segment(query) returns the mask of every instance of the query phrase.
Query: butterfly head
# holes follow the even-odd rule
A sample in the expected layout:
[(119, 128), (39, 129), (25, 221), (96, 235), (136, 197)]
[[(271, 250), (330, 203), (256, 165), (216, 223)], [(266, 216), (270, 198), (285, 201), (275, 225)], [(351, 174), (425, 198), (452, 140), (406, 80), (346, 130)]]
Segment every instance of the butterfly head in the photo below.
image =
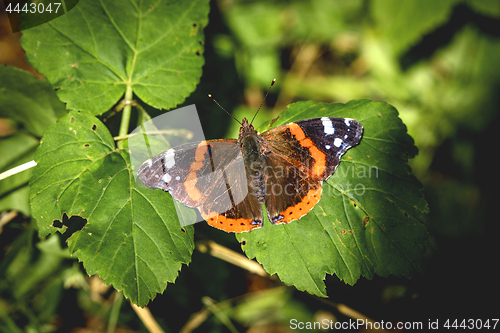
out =
[(252, 134), (255, 134), (256, 132), (253, 125), (249, 123), (247, 119), (245, 118), (244, 117), (242, 121), (242, 125), (240, 128), (239, 135), (240, 137), (245, 136)]

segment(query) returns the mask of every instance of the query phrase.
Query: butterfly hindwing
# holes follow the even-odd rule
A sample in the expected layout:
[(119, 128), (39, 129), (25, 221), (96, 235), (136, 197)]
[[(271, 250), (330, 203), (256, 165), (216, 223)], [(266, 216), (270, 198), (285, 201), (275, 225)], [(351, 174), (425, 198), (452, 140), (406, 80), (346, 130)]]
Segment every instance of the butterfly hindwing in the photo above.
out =
[(314, 178), (302, 173), (300, 168), (283, 159), (278, 155), (271, 153), (266, 156), (264, 172), (265, 186), (265, 204), (268, 217), (271, 223), (276, 224), (287, 223), (296, 220), (305, 215), (317, 204), (321, 197), (322, 185), (322, 181)]
[(202, 217), (206, 220), (209, 225), (227, 232), (247, 232), (262, 226), (263, 215), (261, 206), (254, 195), (249, 190), (248, 194), (243, 201), (235, 205), (227, 211), (221, 212), (222, 209), (214, 202), (216, 207), (213, 206), (209, 199), (200, 209)]
[(249, 195), (248, 187), (242, 155), (236, 140), (211, 140), (186, 144), (168, 150), (155, 156), (141, 165), (138, 175), (148, 188), (158, 188), (168, 192), (178, 201), (187, 207), (198, 208), (203, 218), (215, 227), (230, 232), (236, 232), (249, 231), (262, 225), (262, 209), (253, 195)]
[(300, 218), (309, 212), (320, 200), (322, 188), (322, 182), (333, 174), (340, 162), (341, 157), (347, 149), (358, 144), (362, 136), (363, 128), (357, 121), (347, 118), (324, 117), (302, 120), (277, 127), (262, 134), (262, 144), (265, 158), (266, 208), (271, 223), (287, 223)]

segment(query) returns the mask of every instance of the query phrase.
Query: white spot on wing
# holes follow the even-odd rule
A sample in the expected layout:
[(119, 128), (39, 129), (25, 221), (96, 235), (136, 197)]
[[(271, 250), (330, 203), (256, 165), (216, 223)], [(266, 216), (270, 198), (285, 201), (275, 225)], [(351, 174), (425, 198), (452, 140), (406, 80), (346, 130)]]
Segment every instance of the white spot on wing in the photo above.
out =
[(180, 176), (176, 176), (175, 179), (176, 180), (180, 180)]
[(343, 140), (339, 138), (335, 138), (333, 144), (335, 145), (333, 146), (340, 147), (342, 145), (343, 141)]
[(344, 121), (347, 126), (350, 126), (350, 119), (345, 119)]
[(331, 120), (327, 117), (322, 117), (321, 120), (323, 124), (324, 128), (324, 132), (327, 136), (328, 135), (334, 134), (335, 130), (333, 126), (333, 124)]
[(171, 149), (167, 151), (164, 157), (165, 165), (166, 168), (168, 169), (174, 166), (175, 164), (175, 153), (174, 149)]
[(167, 172), (162, 178), (163, 181), (167, 183), (169, 183), (171, 181), (171, 177)]
[(152, 165), (152, 160), (150, 159), (146, 161), (148, 162), (147, 163), (150, 168)]
[(325, 145), (325, 148), (329, 150), (331, 147), (330, 145)]

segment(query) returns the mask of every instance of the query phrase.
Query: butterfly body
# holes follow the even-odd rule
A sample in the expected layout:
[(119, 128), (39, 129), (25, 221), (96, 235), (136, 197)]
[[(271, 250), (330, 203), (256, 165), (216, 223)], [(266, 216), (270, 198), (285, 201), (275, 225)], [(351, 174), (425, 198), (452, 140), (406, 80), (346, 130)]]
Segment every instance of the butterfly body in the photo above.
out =
[(303, 120), (280, 126), (259, 134), (247, 120), (243, 119), (238, 139), (212, 140), (186, 144), (168, 150), (144, 162), (138, 172), (139, 178), (150, 188), (158, 188), (170, 192), (174, 198), (186, 206), (198, 208), (202, 216), (210, 225), (228, 232), (240, 232), (249, 231), (263, 226), (263, 215), (261, 204), (265, 205), (269, 221), (274, 224), (288, 223), (298, 219), (307, 214), (320, 200), (322, 191), (322, 182), (333, 174), (346, 150), (358, 144), (362, 138), (363, 128), (356, 120), (346, 118), (323, 117)]
[(258, 135), (253, 126), (254, 125), (249, 124), (245, 117), (242, 122), (242, 127), (241, 127), (238, 141), (242, 154), (249, 187), (252, 189), (252, 193), (260, 204), (264, 203), (265, 192), (264, 189), (264, 181), (262, 173), (262, 167), (265, 162), (262, 149), (262, 140), (260, 140)]

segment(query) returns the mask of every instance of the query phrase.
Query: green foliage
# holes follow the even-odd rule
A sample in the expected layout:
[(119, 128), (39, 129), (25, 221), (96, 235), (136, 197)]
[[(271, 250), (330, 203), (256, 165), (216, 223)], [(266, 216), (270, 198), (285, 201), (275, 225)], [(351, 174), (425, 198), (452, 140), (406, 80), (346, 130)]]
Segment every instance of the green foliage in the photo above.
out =
[(365, 127), (362, 142), (355, 148), (348, 150), (334, 175), (324, 182), (322, 199), (312, 211), (298, 221), (287, 224), (273, 226), (267, 220), (264, 227), (247, 234), (237, 235), (247, 256), (257, 259), (270, 274), (277, 273), (282, 281), (299, 289), (323, 297), (327, 295), (323, 281), (326, 273), (336, 275), (347, 283), (353, 284), (362, 276), (373, 278), (374, 274), (383, 275), (409, 276), (420, 269), (420, 259), (425, 250), (426, 232), (422, 221), (428, 209), (421, 190), (421, 185), (411, 173), (406, 161), (417, 153), (412, 140), (406, 133), (406, 128), (399, 119), (396, 110), (387, 104), (361, 100), (343, 104), (329, 104), (309, 102), (299, 102), (291, 105), (276, 122), (276, 126), (297, 120), (323, 116), (349, 116), (359, 121)]
[(58, 97), (67, 104), (67, 108), (89, 112), (95, 115), (100, 115), (112, 107), (125, 93), (127, 89), (133, 89), (134, 94), (144, 102), (156, 108), (171, 108), (182, 102), (195, 88), (200, 76), (203, 63), (204, 40), (202, 30), (207, 23), (208, 6), (206, 0), (172, 1), (158, 5), (153, 1), (131, 1), (127, 2), (115, 1), (104, 2), (94, 1), (82, 1), (67, 14), (46, 24), (25, 31), (22, 42), (28, 59), (58, 90)]
[[(26, 32), (22, 40), (29, 59), (57, 89), (58, 96), (72, 111), (46, 130), (35, 157), (37, 164), (30, 181), (30, 200), (33, 216), (37, 222), (40, 236), (44, 237), (56, 231), (72, 233), (68, 239), (70, 252), (76, 254), (89, 274), (97, 274), (135, 303), (145, 305), (175, 280), (182, 265), (189, 263), (194, 246), (192, 227), (180, 228), (172, 199), (162, 191), (144, 189), (135, 184), (126, 143), (117, 148), (110, 132), (96, 116), (105, 112), (131, 91), (143, 102), (153, 107), (169, 108), (181, 102), (194, 88), (201, 74), (203, 34), (207, 9), (201, 2), (174, 2), (164, 5), (121, 3), (118, 11), (114, 2), (102, 3), (90, 1), (82, 3), (67, 15)], [(283, 114), (275, 125), (301, 119), (325, 116), (342, 116), (355, 118), (363, 124), (365, 133), (361, 144), (347, 153), (336, 174), (325, 183), (322, 200), (312, 212), (302, 219), (287, 225), (273, 226), (267, 221), (261, 230), (237, 236), (248, 256), (257, 259), (269, 273), (276, 273), (285, 283), (319, 296), (327, 296), (323, 282), (326, 273), (335, 275), (352, 285), (362, 276), (410, 276), (420, 269), (426, 234), (421, 223), (427, 208), (419, 183), (410, 173), (407, 160), (417, 153), (395, 109), (385, 104), (361, 100), (347, 104), (295, 103)], [(40, 133), (47, 126), (29, 119), (25, 125)], [(64, 113), (58, 109), (55, 115), (42, 120), (51, 123)], [(168, 22), (161, 34), (157, 35), (159, 20)], [(87, 223), (82, 227), (73, 216), (84, 218)], [(34, 108), (22, 104), (20, 114)], [(28, 86), (25, 81), (11, 87), (20, 91), (19, 86)], [(124, 116), (121, 123), (130, 121)], [(34, 93), (33, 100), (41, 99)]]
[(0, 110), (0, 117), (5, 118), (9, 118), (23, 126), (27, 131), (37, 137), (41, 137), (45, 129), (50, 125), (54, 124), (58, 118), (62, 117), (66, 112), (64, 106), (54, 93), (52, 86), (47, 82), (35, 79), (30, 73), (11, 67), (0, 66), (0, 75), (2, 79), (0, 82), (0, 103), (2, 107)]
[[(283, 114), (277, 125), (300, 119), (324, 116), (350, 116), (359, 120), (366, 127), (362, 143), (345, 157), (334, 177), (325, 184), (323, 199), (313, 212), (302, 219), (289, 225), (273, 226), (268, 224), (260, 230), (238, 236), (241, 242), (245, 239), (244, 249), (250, 257), (256, 257), (270, 273), (277, 273), (284, 282), (316, 295), (327, 296), (322, 281), (327, 273), (335, 275), (353, 285), (361, 275), (372, 278), (374, 273), (385, 276), (390, 274), (411, 276), (420, 266), (426, 235), (421, 223), (426, 207), (418, 182), (410, 175), (406, 160), (417, 152), (395, 110), (385, 104), (360, 101), (345, 105), (333, 104), (295, 103)], [(66, 227), (54, 224), (53, 220), (60, 220), (63, 214), (82, 216), (89, 224), (69, 238), (70, 251), (76, 252), (90, 274), (97, 273), (107, 283), (111, 283), (133, 301), (143, 305), (166, 287), (166, 282), (173, 282), (182, 263), (188, 263), (193, 249), (192, 227), (180, 229), (171, 199), (163, 191), (142, 189), (135, 184), (127, 151), (123, 149), (115, 150), (113, 141), (107, 129), (98, 119), (84, 112), (72, 112), (48, 129), (35, 159), (38, 164), (32, 177), (30, 201), (42, 237), (56, 230), (65, 231)]]
[[(181, 228), (172, 221), (176, 214), (172, 201), (161, 191), (148, 191), (136, 185), (131, 169), (128, 151), (124, 149), (115, 150), (114, 141), (103, 123), (89, 113), (73, 111), (47, 130), (35, 157), (37, 164), (30, 183), (30, 201), (34, 217), (37, 221), (40, 235), (44, 236), (58, 229), (53, 220), (62, 220), (63, 213), (69, 216), (77, 215), (86, 219), (87, 223), (83, 230), (75, 232), (68, 240), (70, 251), (76, 253), (90, 275), (98, 273), (105, 283), (111, 283), (135, 303), (143, 306), (166, 288), (166, 283), (174, 281), (183, 263), (188, 264), (194, 247), (192, 227)], [(59, 230), (65, 231), (65, 226)]]
[(376, 0), (371, 3), (373, 16), (378, 27), (378, 31), (387, 37), (391, 42), (390, 46), (395, 54), (401, 53), (418, 42), (421, 37), (427, 33), (445, 22), (450, 14), (454, 4), (461, 2), (454, 0), (445, 0), (439, 1), (427, 0), (423, 1), (415, 0), (405, 1), (405, 5), (401, 7), (401, 3), (395, 0)]
[[(45, 81), (37, 80), (29, 73), (12, 67), (0, 66), (0, 118), (6, 118), (11, 120), (14, 127), (19, 127), (21, 130), (0, 138), (0, 172), (6, 171), (34, 159), (35, 150), (38, 145), (38, 141), (47, 127), (55, 123), (57, 119), (66, 113), (63, 103), (59, 101), (51, 85)], [(7, 210), (15, 210), (29, 215), (30, 211), (28, 200), (28, 182), (31, 176), (31, 171), (27, 171), (8, 178), (0, 182), (0, 211)]]
[[(30, 74), (8, 67), (0, 67), (0, 118), (8, 118), (14, 132), (0, 138), (0, 173), (35, 158), (37, 168), (0, 181), (0, 211), (13, 209), (33, 218), (29, 223), (4, 225), (6, 255), (0, 264), (0, 292), (20, 304), (10, 308), (0, 305), (0, 331), (14, 331), (23, 324), (12, 313), (30, 318), (26, 329), (44, 331), (26, 309), (30, 307), (42, 323), (54, 317), (69, 280), (85, 281), (76, 257), (88, 274), (96, 274), (135, 303), (143, 306), (167, 288), (168, 302), (181, 307), (189, 314), (199, 310), (201, 297), (207, 295), (223, 301), (235, 293), (228, 287), (245, 280), (240, 269), (195, 251), (194, 230), (221, 243), (235, 245), (233, 236), (202, 226), (180, 228), (171, 196), (159, 190), (149, 190), (135, 185), (126, 140), (115, 143), (117, 121), (127, 130), (149, 117), (140, 110), (128, 117), (135, 104), (110, 112), (121, 100), (135, 99), (152, 115), (181, 104), (186, 98), (206, 103), (199, 110), (211, 108), (205, 94), (217, 87), (226, 99), (240, 102), (245, 95), (247, 106), (221, 104), (240, 119), (245, 108), (256, 112), (251, 100), (255, 92), (267, 88), (272, 78), (279, 79), (268, 97), (268, 104), (278, 100), (276, 110), (286, 110), (272, 126), (310, 117), (343, 116), (360, 120), (365, 130), (361, 143), (346, 153), (336, 173), (324, 183), (322, 200), (308, 215), (287, 225), (271, 225), (267, 220), (261, 229), (235, 236), (248, 258), (254, 259), (288, 286), (322, 297), (341, 291), (370, 299), (362, 282), (351, 288), (362, 277), (369, 279), (370, 290), (378, 283), (376, 276), (412, 277), (420, 273), (428, 236), (423, 224), (428, 209), (421, 185), (412, 174), (408, 162), (427, 190), (426, 197), (434, 207), (429, 230), (452, 237), (465, 236), (474, 245), (472, 234), (479, 234), (488, 219), (479, 211), (490, 202), (476, 181), (488, 155), (483, 149), (491, 136), (479, 136), (497, 112), (496, 92), (500, 78), (496, 55), (500, 50), (498, 39), (475, 21), (466, 21), (445, 40), (434, 40), (435, 48), (413, 60), (414, 51), (437, 30), (455, 28), (448, 22), (458, 5), (486, 20), (498, 17), (499, 1), (410, 1), (404, 5), (392, 0), (360, 1), (343, 0), (211, 2), (215, 12), (208, 29), (209, 0), (155, 2), (86, 0), (58, 19), (23, 32), (22, 43), (29, 61), (47, 80), (35, 80)], [(291, 318), (313, 321), (313, 310), (296, 299), (306, 294), (282, 288), (208, 307), (218, 317), (210, 325), (232, 327), (231, 320), (249, 328), (264, 317), (272, 323)], [(411, 301), (423, 292), (411, 293), (414, 286), (393, 288), (391, 279), (384, 279), (390, 299)], [(489, 264), (467, 246), (456, 261), (442, 260), (444, 268), (473, 253), (481, 268)], [(440, 158), (455, 163), (436, 172), (431, 166)], [(278, 116), (263, 107), (254, 123)], [(219, 109), (217, 115), (200, 115), (228, 127)], [(442, 154), (443, 141), (451, 145), (449, 154)], [(173, 332), (172, 322), (188, 319), (179, 317), (165, 324)], [(208, 65), (197, 91), (205, 60)], [(371, 298), (381, 296), (380, 285)], [(32, 236), (37, 227), (41, 240)], [(346, 284), (327, 277), (333, 274)], [(319, 101), (289, 104), (297, 100)], [(14, 230), (18, 238), (8, 238)]]
[[(67, 109), (78, 109), (84, 112), (72, 112), (45, 133), (34, 160), (38, 163), (30, 183), (30, 198), (33, 215), (37, 219), (40, 235), (45, 236), (57, 230), (64, 232), (68, 226), (61, 224), (64, 215), (84, 217), (88, 222), (84, 230), (75, 232), (69, 240), (69, 248), (83, 262), (89, 274), (97, 273), (107, 283), (111, 283), (134, 302), (143, 305), (165, 289), (167, 283), (175, 280), (182, 263), (188, 263), (194, 246), (192, 227), (182, 228), (171, 223), (175, 210), (171, 200), (166, 193), (148, 192), (136, 185), (131, 171), (128, 150), (117, 149), (109, 131), (98, 119), (92, 116), (105, 113), (124, 96), (131, 98), (133, 93), (145, 103), (158, 108), (171, 108), (184, 100), (194, 89), (200, 77), (203, 63), (203, 28), (207, 23), (208, 1), (177, 2), (173, 1), (157, 6), (151, 2), (110, 2), (84, 1), (69, 13), (49, 23), (26, 31), (23, 37), (23, 45), (30, 61), (56, 87), (59, 98), (67, 103)], [(42, 122), (23, 113), (33, 114), (33, 106), (16, 104), (21, 112), (11, 109), (12, 118), (18, 118), (39, 127), (37, 134), (41, 135), (45, 123), (55, 121), (42, 112), (34, 113), (42, 117)], [(30, 91), (33, 100), (44, 100), (33, 87)], [(71, 218), (69, 224), (71, 232), (79, 228)], [(20, 80), (19, 85), (28, 90), (31, 85)], [(157, 29), (160, 24), (164, 27), (160, 34)]]

